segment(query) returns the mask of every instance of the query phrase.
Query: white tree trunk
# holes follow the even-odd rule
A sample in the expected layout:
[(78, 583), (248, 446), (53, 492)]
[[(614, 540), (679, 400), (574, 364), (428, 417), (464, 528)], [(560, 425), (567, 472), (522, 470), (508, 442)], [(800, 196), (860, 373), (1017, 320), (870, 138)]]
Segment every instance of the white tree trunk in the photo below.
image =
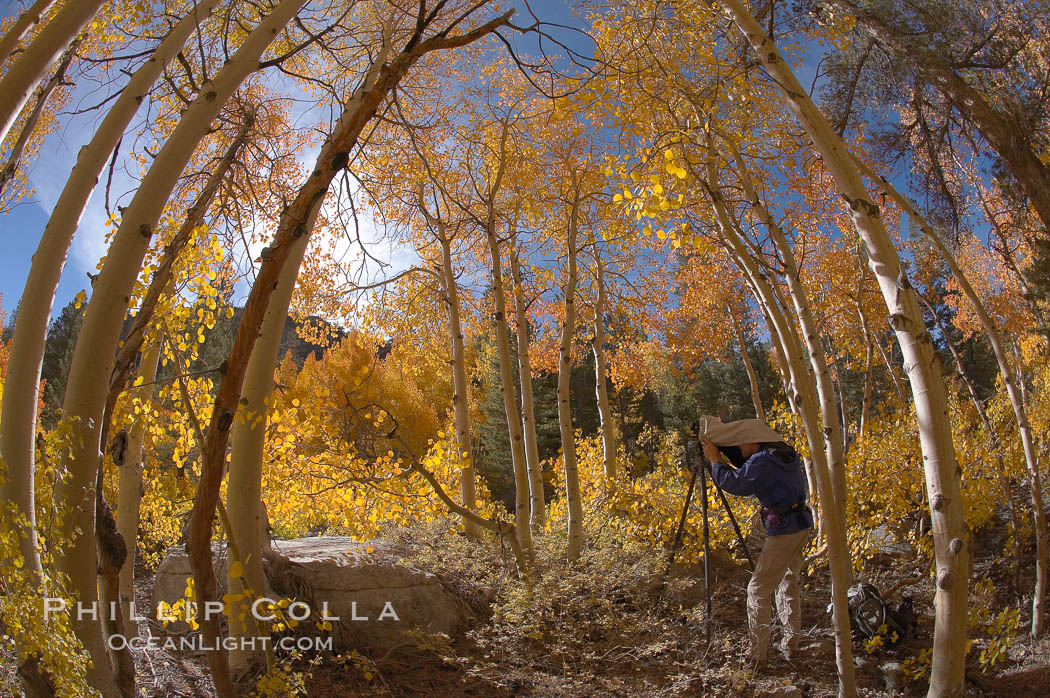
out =
[(744, 272), (759, 301), (766, 306), (767, 314), (777, 326), (777, 331), (782, 341), (796, 395), (802, 408), (801, 413), (814, 464), (814, 476), (821, 504), (822, 532), (827, 542), (829, 568), (832, 580), (833, 625), (835, 636), (840, 695), (848, 697), (857, 695), (852, 656), (847, 591), (852, 572), (844, 524), (836, 504), (826, 452), (822, 448), (823, 440), (816, 425), (815, 391), (803, 361), (801, 348), (794, 326), (789, 324), (770, 284), (749, 254), (727, 210), (717, 181), (716, 156), (713, 139), (709, 138), (707, 172), (709, 191), (723, 236), (730, 246), (736, 262)]
[[(771, 340), (770, 344), (775, 355), (776, 364), (781, 380), (782, 388), (787, 399), (789, 408), (805, 425), (805, 419), (791, 382), (790, 369), (783, 343), (779, 336), (776, 325), (763, 302), (759, 300), (759, 306), (762, 311)], [(823, 521), (820, 515), (821, 505), (816, 479), (814, 462), (810, 455), (806, 455), (803, 459), (807, 478), (807, 487), (812, 504), (811, 508), (814, 514), (816, 530), (816, 541), (819, 545), (823, 540)], [(748, 281), (749, 286), (757, 299), (759, 294)]]
[(941, 256), (980, 321), (991, 346), (1014, 413), (1029, 475), (1029, 488), (1033, 512), (1036, 547), (1036, 578), (1033, 596), (1031, 634), (1033, 638), (1040, 636), (1044, 628), (1044, 616), (1048, 577), (1048, 559), (1047, 524), (1043, 501), (1038, 459), (1029, 419), (1018, 386), (1018, 379), (1006, 354), (1001, 335), (985, 306), (951, 252), (926, 219), (922, 216), (909, 199), (901, 194), (886, 180), (857, 158), (853, 157), (862, 172), (893, 198), (919, 227)]
[[(227, 589), (247, 596), (228, 619), (228, 631), (231, 638), (267, 636), (268, 624), (255, 620), (251, 612), (251, 605), (256, 597), (265, 594), (265, 577), (263, 565), (263, 541), (262, 474), (269, 407), (267, 403), (275, 388), (274, 374), (282, 335), (291, 299), (311, 231), (316, 223), (316, 211), (305, 227), (307, 232), (295, 241), (269, 301), (260, 331), (247, 366), (241, 392), (241, 408), (244, 419), (235, 419), (230, 436), (231, 449), (227, 487), (227, 509), (230, 525), (230, 534), (240, 554), (243, 568), (241, 577), (229, 577)], [(262, 656), (262, 647), (255, 651), (236, 649), (230, 651), (230, 666), (234, 675), (243, 675), (253, 660)], [(245, 628), (241, 628), (237, 618), (240, 612), (245, 613)]]
[(44, 13), (54, 4), (55, 0), (38, 0), (35, 4), (21, 14), (5, 35), (0, 40), (0, 67), (3, 67), (22, 39), (32, 27), (40, 22)]
[(3, 142), (33, 90), (50, 68), (87, 24), (102, 4), (104, 0), (81, 0), (66, 2), (13, 63), (0, 80), (0, 142)]
[[(196, 27), (207, 15), (218, 0), (201, 0), (197, 14), (186, 16), (164, 40), (149, 60), (135, 72), (91, 139), (83, 148), (46, 225), (34, 256), (21, 299), (12, 338), (0, 426), (0, 452), (8, 468), (8, 480), (0, 491), (0, 496), (15, 503), (31, 522), (36, 521), (32, 505), (34, 498), (34, 438), (39, 382), (48, 324), (54, 296), (75, 230), (102, 171), (144, 96)], [(40, 565), (35, 533), (21, 543), (27, 566), (39, 570)]]
[(582, 502), (575, 448), (575, 434), (572, 422), (570, 399), (570, 388), (572, 341), (575, 329), (575, 297), (577, 281), (577, 233), (580, 199), (578, 193), (572, 203), (567, 229), (567, 260), (564, 287), (564, 314), (559, 351), (559, 362), (557, 388), (559, 424), (565, 475), (565, 485), (567, 505), (567, 556), (570, 561), (578, 560), (585, 540)]
[(49, 79), (37, 92), (34, 105), (24, 121), (18, 137), (12, 146), (5, 163), (0, 172), (0, 193), (4, 190), (9, 182), (13, 179), (16, 173), (26, 146), (29, 142), (51, 95), (63, 80), (77, 49), (81, 42), (78, 38), (71, 45), (64, 55), (61, 61)]
[(931, 511), (937, 569), (936, 616), (929, 695), (961, 695), (965, 690), (965, 658), (967, 648), (969, 553), (966, 549), (968, 533), (963, 515), (960, 481), (940, 364), (928, 333), (911, 286), (876, 207), (871, 200), (855, 164), (841, 140), (802, 87), (774, 43), (739, 0), (720, 0), (749, 42), (815, 146), (844, 198), (849, 201), (854, 224), (868, 251), (869, 262), (879, 284), (908, 369), (924, 459), (924, 470)]
[(546, 520), (546, 507), (542, 469), (538, 451), (538, 440), (536, 431), (528, 323), (522, 278), (516, 243), (516, 239), (512, 238), (510, 257), (515, 305), (516, 332), (518, 348), (519, 377), (521, 388), (521, 404), (523, 431), (530, 492), (530, 523), (533, 533), (544, 530)]
[[(60, 568), (70, 577), (72, 590), (83, 604), (97, 601), (96, 576), (96, 552), (94, 542), (94, 476), (98, 463), (99, 429), (125, 308), (160, 214), (183, 169), (226, 101), (257, 67), (261, 54), (306, 1), (284, 0), (246, 38), (238, 50), (192, 102), (158, 154), (123, 215), (94, 288), (72, 359), (62, 413), (63, 419), (76, 420), (72, 430), (77, 439), (63, 461), (71, 477), (56, 488), (56, 503), (67, 514), (67, 530), (79, 529), (60, 561)], [(109, 665), (98, 622), (86, 619), (72, 622), (74, 629), (94, 661), (93, 677), (101, 688), (106, 680), (98, 677), (99, 668)]]
[(617, 432), (608, 393), (607, 365), (604, 348), (605, 337), (604, 326), (604, 317), (606, 302), (606, 294), (604, 278), (604, 263), (595, 252), (595, 261), (596, 300), (594, 310), (595, 314), (593, 330), (592, 349), (595, 361), (595, 372), (596, 392), (603, 446), (603, 457), (606, 480), (612, 481), (617, 476)]
[[(733, 155), (741, 183), (751, 208), (766, 228), (781, 255), (784, 267), (784, 275), (805, 343), (819, 401), (827, 463), (831, 477), (832, 491), (839, 520), (846, 529), (846, 493), (845, 462), (842, 427), (840, 422), (841, 408), (832, 385), (826, 358), (805, 289), (801, 283), (800, 272), (791, 247), (783, 231), (760, 199), (753, 181), (740, 154), (733, 148)], [(847, 567), (847, 584), (852, 583), (852, 569)]]
[(520, 544), (530, 568), (534, 557), (530, 521), (529, 481), (523, 440), (521, 416), (515, 399), (506, 314), (506, 306), (499, 243), (491, 215), (485, 232), (490, 253), (490, 265), (497, 349), (500, 374), (500, 387), (508, 428), (515, 487), (515, 523)]
[[(140, 507), (143, 490), (143, 446), (148, 418), (146, 414), (139, 414), (136, 418), (128, 437), (124, 461), (118, 472), (118, 494), (116, 514), (117, 528), (126, 546), (127, 556), (119, 574), (119, 591), (125, 627), (130, 637), (138, 636), (138, 625), (128, 603), (135, 601), (135, 580), (134, 569), (136, 561)], [(155, 388), (155, 382), (163, 338), (159, 338), (143, 353), (137, 376), (142, 379), (142, 385), (134, 389), (133, 398), (143, 405), (148, 405)]]
[[(471, 430), (463, 330), (461, 325), (458, 286), (454, 272), (451, 251), (451, 239), (443, 232), (439, 238), (442, 249), (442, 269), (445, 300), (448, 306), (449, 328), (451, 338), (454, 393), (453, 397), (454, 419), (460, 468), (460, 492), (462, 505), (470, 510), (476, 509), (475, 473), (472, 458)], [(480, 526), (464, 516), (464, 524), (467, 535), (474, 538), (480, 538)]]

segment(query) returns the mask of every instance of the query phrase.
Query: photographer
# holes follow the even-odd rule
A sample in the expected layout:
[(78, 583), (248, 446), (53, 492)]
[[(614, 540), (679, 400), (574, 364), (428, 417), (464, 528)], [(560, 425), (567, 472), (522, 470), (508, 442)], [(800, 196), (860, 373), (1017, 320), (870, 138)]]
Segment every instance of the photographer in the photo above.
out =
[(763, 421), (751, 418), (723, 424), (718, 418), (706, 417), (701, 420), (700, 432), (704, 455), (711, 464), (711, 473), (716, 484), (730, 494), (756, 497), (762, 505), (762, 520), (768, 536), (757, 562), (748, 588), (747, 607), (753, 660), (757, 666), (765, 663), (770, 639), (771, 599), (775, 593), (777, 609), (785, 631), (780, 651), (788, 660), (797, 649), (801, 623), (801, 600), (798, 580), (803, 559), (803, 550), (810, 538), (813, 524), (812, 513), (806, 503), (807, 487), (803, 465), (796, 451)]

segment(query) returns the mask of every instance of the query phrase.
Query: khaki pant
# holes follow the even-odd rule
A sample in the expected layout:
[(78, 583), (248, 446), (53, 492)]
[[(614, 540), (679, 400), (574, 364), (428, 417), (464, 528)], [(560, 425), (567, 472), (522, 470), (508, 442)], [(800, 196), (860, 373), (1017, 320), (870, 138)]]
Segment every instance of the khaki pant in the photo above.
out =
[(803, 549), (810, 539), (813, 529), (806, 529), (792, 534), (768, 537), (760, 554), (747, 591), (747, 602), (749, 629), (752, 645), (752, 658), (758, 661), (766, 660), (771, 632), (771, 612), (772, 598), (775, 594), (779, 617), (784, 628), (783, 649), (797, 650), (801, 628), (801, 597), (799, 585), (799, 576), (803, 559)]

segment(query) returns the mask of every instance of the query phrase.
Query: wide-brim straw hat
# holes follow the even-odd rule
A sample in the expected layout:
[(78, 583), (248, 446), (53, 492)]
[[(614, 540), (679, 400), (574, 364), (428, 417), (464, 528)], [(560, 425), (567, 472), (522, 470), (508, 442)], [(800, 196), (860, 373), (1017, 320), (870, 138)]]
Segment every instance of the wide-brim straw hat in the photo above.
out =
[(706, 438), (718, 446), (737, 446), (750, 443), (774, 443), (784, 441), (783, 437), (767, 425), (762, 419), (745, 419), (724, 423), (716, 416), (701, 416), (699, 420), (699, 430), (700, 436)]

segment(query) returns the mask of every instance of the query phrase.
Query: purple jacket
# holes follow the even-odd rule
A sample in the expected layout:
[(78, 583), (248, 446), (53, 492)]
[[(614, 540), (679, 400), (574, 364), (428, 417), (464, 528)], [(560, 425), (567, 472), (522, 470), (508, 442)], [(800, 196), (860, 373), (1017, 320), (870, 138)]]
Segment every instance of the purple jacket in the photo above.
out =
[(807, 483), (803, 465), (794, 449), (782, 445), (773, 447), (764, 446), (746, 461), (740, 469), (734, 469), (720, 462), (712, 463), (712, 474), (715, 481), (724, 491), (740, 496), (756, 496), (763, 507), (763, 520), (766, 525), (767, 534), (771, 536), (784, 535), (811, 528), (813, 524), (812, 513), (805, 504), (807, 493)]

